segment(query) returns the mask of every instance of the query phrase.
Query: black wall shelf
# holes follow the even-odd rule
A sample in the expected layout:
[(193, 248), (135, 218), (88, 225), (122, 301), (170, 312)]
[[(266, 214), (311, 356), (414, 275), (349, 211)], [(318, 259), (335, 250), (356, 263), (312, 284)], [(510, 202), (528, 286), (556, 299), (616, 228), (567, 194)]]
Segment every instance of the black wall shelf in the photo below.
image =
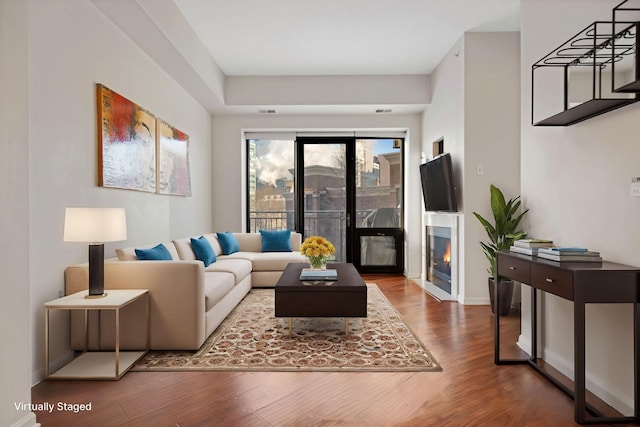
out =
[(612, 14), (612, 20), (613, 28), (618, 28), (622, 26), (624, 30), (619, 36), (612, 39), (612, 52), (621, 51), (625, 52), (627, 59), (620, 62), (616, 61), (612, 61), (612, 88), (615, 92), (622, 93), (640, 93), (640, 71), (639, 62), (640, 58), (636, 54), (636, 36), (640, 27), (640, 0), (625, 0), (613, 9)]
[(628, 100), (624, 99), (592, 99), (577, 106), (539, 121), (533, 124), (535, 126), (565, 126), (572, 125), (599, 115), (612, 110), (637, 102), (637, 99)]
[[(595, 21), (570, 39), (532, 65), (532, 89), (531, 122), (534, 126), (568, 126), (634, 103), (640, 100), (636, 88), (640, 89), (635, 45), (638, 22), (630, 21)], [(546, 81), (545, 89), (555, 86), (563, 94), (553, 102), (537, 98), (536, 85), (541, 80)], [(615, 87), (618, 82), (620, 87)]]

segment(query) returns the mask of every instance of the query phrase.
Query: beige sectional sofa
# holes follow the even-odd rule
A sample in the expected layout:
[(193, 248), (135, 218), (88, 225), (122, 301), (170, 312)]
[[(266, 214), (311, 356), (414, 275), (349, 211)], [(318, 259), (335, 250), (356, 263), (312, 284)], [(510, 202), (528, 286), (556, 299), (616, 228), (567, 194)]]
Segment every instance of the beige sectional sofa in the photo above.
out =
[[(105, 262), (105, 293), (110, 289), (148, 289), (150, 298), (150, 345), (153, 350), (196, 350), (253, 287), (273, 287), (289, 262), (305, 262), (305, 258), (299, 253), (301, 234), (292, 232), (290, 238), (291, 252), (262, 252), (262, 238), (260, 233), (232, 233), (236, 238), (241, 250), (228, 255), (224, 255), (216, 233), (204, 235), (216, 254), (216, 261), (205, 267), (203, 262), (198, 260), (191, 246), (191, 238), (187, 237), (163, 243), (171, 255), (172, 260), (162, 261), (138, 261), (134, 248), (124, 248), (116, 250), (117, 258), (110, 259)], [(120, 344), (122, 349), (142, 348), (145, 322), (143, 300), (121, 309), (121, 331)], [(113, 311), (94, 314), (90, 322), (89, 349), (112, 349), (115, 343)], [(83, 264), (68, 267), (65, 271), (65, 291), (67, 295), (88, 288), (88, 266)], [(71, 332), (73, 349), (84, 349), (83, 322), (82, 313), (72, 313)], [(154, 245), (138, 247), (146, 248)]]

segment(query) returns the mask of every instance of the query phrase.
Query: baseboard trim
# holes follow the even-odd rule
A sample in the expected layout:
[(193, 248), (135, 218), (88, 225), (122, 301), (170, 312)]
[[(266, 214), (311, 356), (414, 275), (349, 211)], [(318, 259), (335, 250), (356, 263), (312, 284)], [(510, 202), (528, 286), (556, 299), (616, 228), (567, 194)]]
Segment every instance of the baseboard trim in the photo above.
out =
[(462, 296), (461, 301), (459, 297), (459, 302), (465, 305), (490, 305), (490, 302), (488, 298), (482, 297), (463, 297)]
[[(597, 378), (593, 378), (593, 374), (587, 373), (586, 388), (595, 395), (607, 404), (626, 416), (630, 416), (634, 413), (632, 400), (626, 399), (627, 401), (617, 397), (605, 389), (601, 380)], [(575, 380), (573, 362), (568, 360), (557, 353), (546, 349), (543, 353), (543, 358), (548, 364), (573, 381)]]
[[(64, 355), (50, 362), (50, 372), (53, 372), (62, 367), (72, 360), (73, 360), (74, 356), (74, 351), (69, 351)], [(45, 379), (45, 371), (44, 367), (32, 372), (32, 387), (38, 384)]]
[(40, 423), (37, 422), (36, 415), (34, 412), (28, 412), (25, 416), (10, 426), (13, 427), (40, 427)]
[(521, 334), (518, 338), (516, 345), (525, 352), (530, 355), (531, 355), (531, 351), (532, 347), (531, 341), (529, 337)]

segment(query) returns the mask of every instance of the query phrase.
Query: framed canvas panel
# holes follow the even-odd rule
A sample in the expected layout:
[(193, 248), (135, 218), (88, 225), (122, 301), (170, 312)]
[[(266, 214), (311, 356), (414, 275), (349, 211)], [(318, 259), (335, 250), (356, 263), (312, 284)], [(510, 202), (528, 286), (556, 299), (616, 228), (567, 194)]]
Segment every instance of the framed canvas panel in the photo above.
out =
[(189, 136), (160, 119), (157, 119), (158, 141), (158, 193), (163, 194), (186, 196), (191, 196), (190, 172), (189, 167)]
[(98, 149), (99, 157), (99, 185), (105, 187), (118, 188), (150, 192), (156, 192), (156, 121), (153, 115), (139, 106), (101, 84), (97, 84), (98, 137), (99, 145)]

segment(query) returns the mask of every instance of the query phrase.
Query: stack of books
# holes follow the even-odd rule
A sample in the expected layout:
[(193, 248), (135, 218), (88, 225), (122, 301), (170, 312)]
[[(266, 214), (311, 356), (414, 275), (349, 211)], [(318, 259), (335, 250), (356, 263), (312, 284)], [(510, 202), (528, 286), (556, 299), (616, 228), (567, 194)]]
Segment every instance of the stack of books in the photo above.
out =
[(540, 248), (538, 251), (538, 258), (561, 262), (603, 262), (599, 252), (591, 251), (585, 248), (573, 247), (551, 247), (549, 248)]
[(532, 256), (536, 256), (540, 248), (548, 248), (553, 247), (553, 241), (545, 239), (522, 239), (514, 241), (513, 245), (510, 247), (510, 251), (521, 254)]
[(335, 269), (316, 270), (309, 268), (303, 268), (300, 275), (300, 280), (305, 281), (337, 281), (337, 270)]

